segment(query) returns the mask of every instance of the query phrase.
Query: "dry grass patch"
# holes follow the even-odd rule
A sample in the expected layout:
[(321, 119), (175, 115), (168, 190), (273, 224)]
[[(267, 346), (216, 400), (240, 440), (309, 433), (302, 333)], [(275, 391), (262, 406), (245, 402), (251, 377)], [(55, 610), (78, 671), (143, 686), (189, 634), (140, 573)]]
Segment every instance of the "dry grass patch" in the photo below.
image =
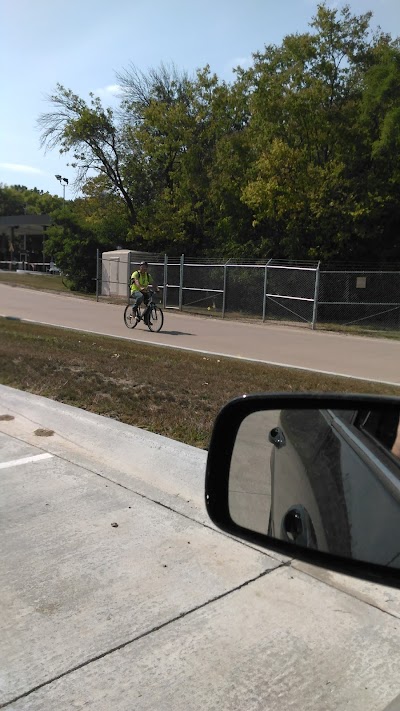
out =
[(207, 448), (214, 417), (227, 400), (245, 393), (286, 391), (363, 392), (386, 394), (400, 394), (400, 388), (314, 373), (191, 353), (60, 329), (0, 319), (0, 380), (4, 384), (37, 394), (133, 425), (203, 448)]
[(63, 282), (61, 275), (55, 275), (36, 273), (30, 273), (22, 274), (11, 271), (9, 272), (0, 272), (0, 282), (9, 285), (35, 289), (45, 291), (55, 291), (65, 293), (71, 293), (67, 286)]

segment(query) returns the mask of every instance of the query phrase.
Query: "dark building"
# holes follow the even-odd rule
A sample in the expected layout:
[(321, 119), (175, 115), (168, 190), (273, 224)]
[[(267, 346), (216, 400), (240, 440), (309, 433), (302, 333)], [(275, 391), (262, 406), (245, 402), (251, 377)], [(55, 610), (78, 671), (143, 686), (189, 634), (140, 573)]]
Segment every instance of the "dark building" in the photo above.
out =
[(26, 214), (27, 215), (7, 216), (0, 217), (0, 269), (16, 269), (45, 270), (44, 263), (50, 261), (49, 256), (45, 254), (45, 239), (47, 227), (51, 225), (51, 217), (45, 214), (40, 215)]

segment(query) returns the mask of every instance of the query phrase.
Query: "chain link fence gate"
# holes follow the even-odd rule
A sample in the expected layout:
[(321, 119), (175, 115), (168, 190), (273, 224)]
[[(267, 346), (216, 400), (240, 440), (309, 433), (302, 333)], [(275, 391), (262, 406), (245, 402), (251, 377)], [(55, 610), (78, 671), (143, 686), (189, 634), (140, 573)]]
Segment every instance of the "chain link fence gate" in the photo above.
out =
[(224, 289), (224, 265), (213, 263), (210, 259), (209, 263), (199, 262), (190, 259), (186, 262), (183, 254), (179, 260), (166, 258), (166, 299), (165, 304), (167, 308), (173, 308), (195, 313), (221, 315), (223, 311)]
[(311, 324), (313, 330), (316, 325), (320, 270), (319, 262), (313, 265), (295, 266), (287, 266), (271, 262), (266, 268), (266, 312), (265, 317), (276, 320), (304, 322)]
[(384, 330), (398, 330), (400, 326), (400, 271), (387, 272), (366, 270), (350, 271), (327, 270), (321, 271), (318, 306), (318, 322), (323, 326), (336, 325), (351, 326)]
[(170, 308), (212, 315), (246, 317), (284, 321), (309, 323), (315, 326), (316, 310), (316, 300), (318, 287), (319, 264), (308, 263), (304, 266), (289, 265), (270, 261), (266, 264), (242, 263), (233, 263), (229, 260), (225, 264), (193, 260), (185, 261), (183, 254), (180, 259), (166, 260), (165, 305)]

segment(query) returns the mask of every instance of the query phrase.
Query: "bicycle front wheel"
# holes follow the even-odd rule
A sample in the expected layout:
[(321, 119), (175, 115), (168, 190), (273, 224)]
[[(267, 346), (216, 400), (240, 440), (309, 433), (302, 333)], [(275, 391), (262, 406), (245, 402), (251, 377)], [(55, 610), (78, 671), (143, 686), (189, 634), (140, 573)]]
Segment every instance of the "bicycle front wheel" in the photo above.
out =
[(162, 328), (164, 320), (162, 309), (155, 304), (151, 304), (149, 311), (146, 318), (146, 323), (150, 331), (155, 332), (159, 332)]
[(131, 329), (135, 328), (138, 322), (138, 321), (134, 313), (133, 314), (133, 309), (132, 305), (128, 304), (125, 309), (124, 314), (124, 321), (126, 326)]

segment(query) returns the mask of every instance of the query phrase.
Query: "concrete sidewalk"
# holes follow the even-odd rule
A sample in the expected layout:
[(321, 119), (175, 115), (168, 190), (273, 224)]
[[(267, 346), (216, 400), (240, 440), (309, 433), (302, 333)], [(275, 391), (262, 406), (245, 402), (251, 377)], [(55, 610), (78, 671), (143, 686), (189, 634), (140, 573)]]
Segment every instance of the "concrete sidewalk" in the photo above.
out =
[[(285, 560), (232, 539), (213, 528), (207, 518), (203, 502), (205, 452), (114, 421), (0, 385), (0, 417), (9, 416), (15, 419), (0, 419), (0, 497), (2, 534), (0, 592), (1, 599), (0, 650), (2, 668), (0, 706), (17, 711), (89, 709), (107, 711), (194, 709), (343, 709), (380, 711), (399, 691), (400, 591), (353, 580)], [(39, 436), (38, 429), (51, 431), (52, 436)]]
[(124, 306), (117, 306), (85, 299), (7, 286), (0, 283), (0, 315), (70, 328), (152, 344), (250, 360), (400, 385), (400, 341), (378, 338), (361, 337), (311, 330), (307, 328), (287, 327), (258, 322), (242, 322), (195, 316), (168, 310), (165, 315), (164, 329), (159, 333), (151, 333), (141, 324), (131, 332), (123, 323)]

